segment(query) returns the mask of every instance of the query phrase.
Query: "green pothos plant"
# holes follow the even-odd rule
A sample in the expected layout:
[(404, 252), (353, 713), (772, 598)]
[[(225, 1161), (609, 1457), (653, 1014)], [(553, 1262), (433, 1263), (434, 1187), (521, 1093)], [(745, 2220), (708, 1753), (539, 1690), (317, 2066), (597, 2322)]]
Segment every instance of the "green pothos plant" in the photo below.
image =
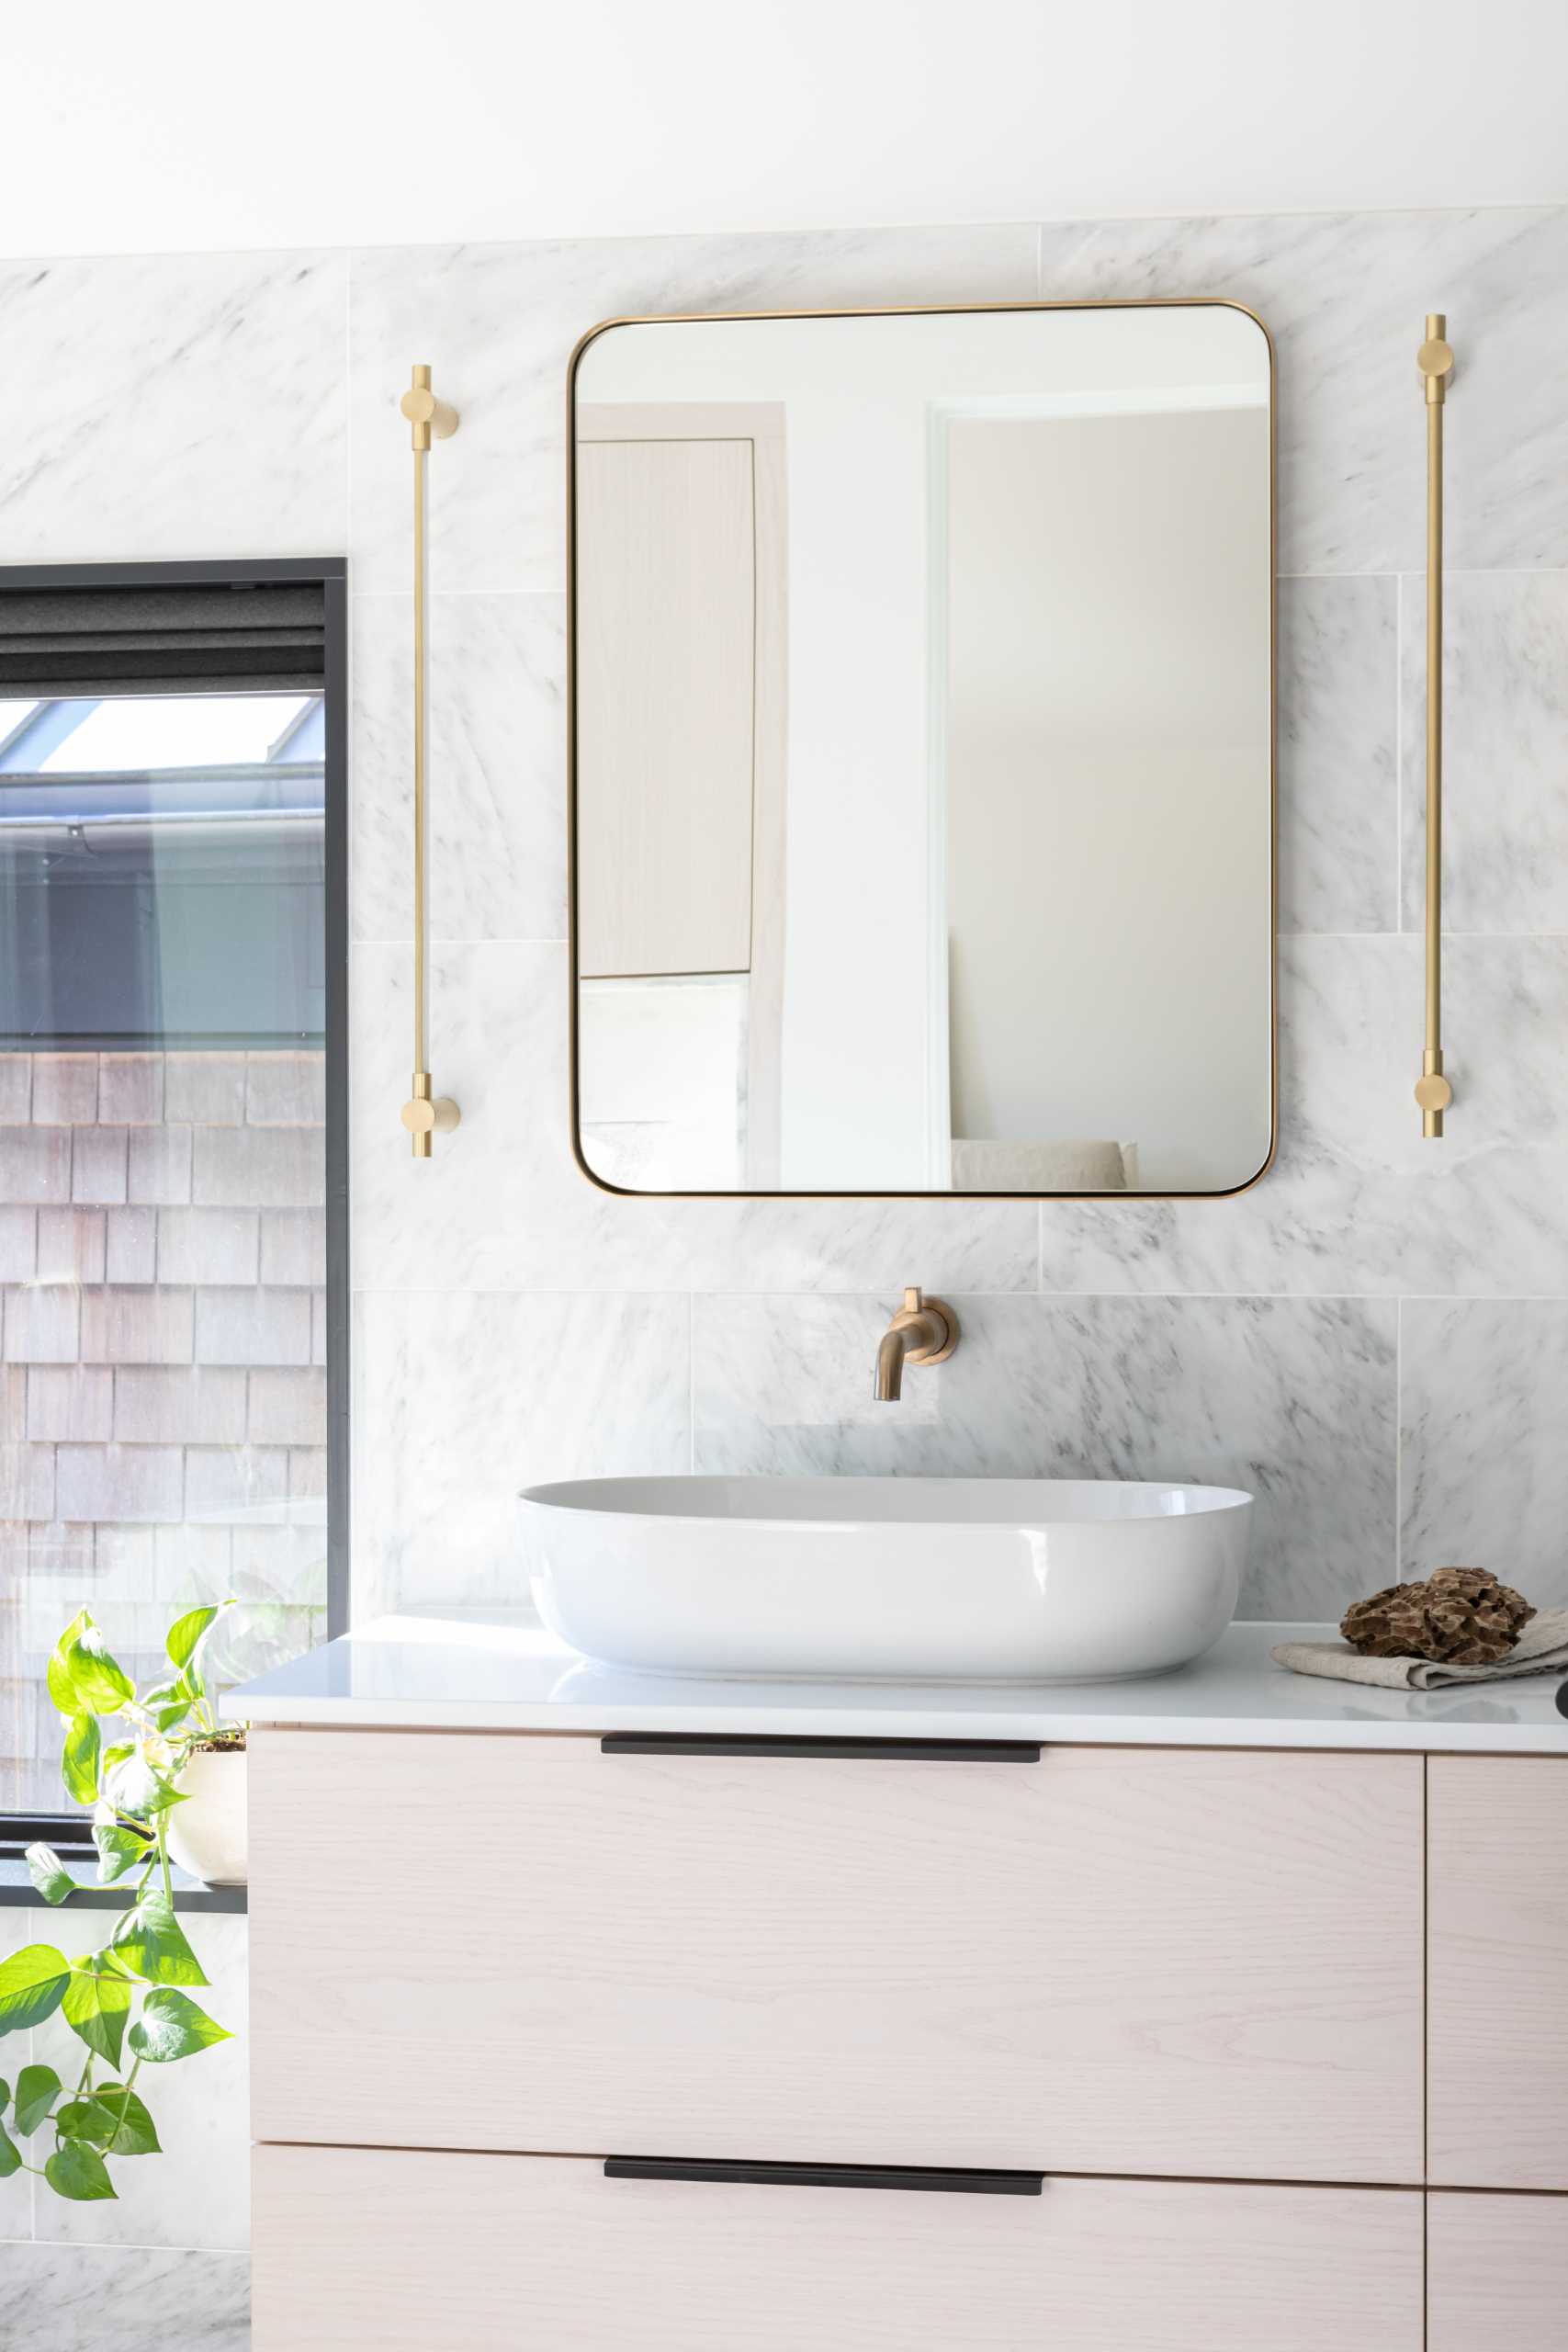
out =
[[(66, 1722), (61, 1771), (69, 1797), (92, 1810), (99, 1883), (129, 1881), (130, 1901), (99, 1951), (71, 1959), (50, 1944), (30, 1944), (0, 1962), (0, 2037), (37, 2028), (57, 2015), (85, 2050), (62, 2075), (47, 2063), (24, 2065), (14, 2086), (0, 2079), (0, 2179), (23, 2169), (36, 2173), (62, 2198), (82, 2201), (115, 2198), (108, 2159), (161, 2153), (153, 2120), (137, 2086), (144, 2068), (177, 2062), (231, 2037), (186, 1990), (209, 1982), (177, 1919), (167, 1846), (168, 1815), (184, 1800), (175, 1783), (191, 1753), (243, 1742), (244, 1734), (219, 1725), (200, 1661), (207, 1635), (231, 1602), (195, 1609), (175, 1623), (165, 1643), (171, 1676), (140, 1694), (85, 1611), (62, 1634), (48, 1665), (50, 1700)], [(40, 1843), (27, 1851), (33, 1882), (46, 1903), (62, 1904), (77, 1883), (54, 1851)]]

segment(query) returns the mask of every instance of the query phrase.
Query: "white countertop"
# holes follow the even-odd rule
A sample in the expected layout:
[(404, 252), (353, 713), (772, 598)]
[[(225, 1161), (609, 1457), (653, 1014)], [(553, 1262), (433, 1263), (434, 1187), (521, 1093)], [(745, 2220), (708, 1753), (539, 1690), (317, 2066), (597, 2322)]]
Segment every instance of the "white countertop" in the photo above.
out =
[(1393, 1691), (1292, 1674), (1272, 1664), (1270, 1645), (1290, 1637), (1332, 1637), (1332, 1626), (1235, 1623), (1210, 1654), (1181, 1670), (1144, 1679), (1074, 1686), (751, 1681), (677, 1678), (595, 1665), (568, 1649), (521, 1612), (446, 1610), (383, 1617), (225, 1695), (221, 1713), (257, 1724), (566, 1732), (716, 1733), (729, 1735), (1016, 1739), (1041, 1742), (1568, 1754), (1568, 1721), (1555, 1707), (1556, 1674), (1433, 1693)]

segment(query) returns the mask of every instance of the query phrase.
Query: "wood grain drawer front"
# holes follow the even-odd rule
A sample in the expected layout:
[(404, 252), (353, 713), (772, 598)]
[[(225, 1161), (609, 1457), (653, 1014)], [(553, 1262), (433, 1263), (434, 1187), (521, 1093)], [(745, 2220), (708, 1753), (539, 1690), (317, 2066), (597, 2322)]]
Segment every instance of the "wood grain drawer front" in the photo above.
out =
[(592, 2159), (267, 2147), (256, 2150), (253, 2352), (337, 2352), (359, 2344), (389, 2352), (1421, 2352), (1421, 2222), (1419, 2192), (1048, 2179), (1037, 2198), (611, 2180)]
[(1427, 2240), (1428, 2312), (1427, 2352), (1562, 2352), (1568, 2336), (1568, 2199), (1549, 2196), (1507, 2196), (1437, 2192), (1428, 2199)]
[(1410, 2183), (1420, 2176), (1421, 1759), (1065, 1747), (1024, 1763), (616, 1755), (582, 1737), (261, 1732), (252, 1750), (253, 2080), (258, 2138), (550, 2152), (676, 2150), (688, 2156)]
[(1429, 2179), (1444, 2184), (1568, 2191), (1568, 1758), (1433, 1758), (1428, 1764), (1429, 1928), (1428, 2025)]

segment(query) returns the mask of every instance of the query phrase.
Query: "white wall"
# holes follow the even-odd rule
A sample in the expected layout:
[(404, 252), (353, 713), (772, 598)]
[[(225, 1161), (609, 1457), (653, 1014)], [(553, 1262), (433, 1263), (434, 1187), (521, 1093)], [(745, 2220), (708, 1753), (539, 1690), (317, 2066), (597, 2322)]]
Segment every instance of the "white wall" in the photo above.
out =
[(568, 9), (531, 0), (384, 0), (375, 14), (340, 0), (271, 0), (264, 42), (201, 0), (162, 0), (157, 40), (115, 0), (76, 0), (68, 62), (51, 11), (12, 9), (7, 27), (4, 236), (13, 254), (247, 248), (309, 241), (347, 243), (818, 229), (849, 220), (882, 223), (1544, 202), (1567, 198), (1560, 96), (1568, 76), (1568, 25), (1556, 0), (1420, 0), (1419, 9), (1346, 0), (1259, 7), (1257, 0), (1125, 0), (1116, 8), (975, 0), (955, 18), (951, 0), (749, 0), (742, 16), (728, 0), (578, 0)]

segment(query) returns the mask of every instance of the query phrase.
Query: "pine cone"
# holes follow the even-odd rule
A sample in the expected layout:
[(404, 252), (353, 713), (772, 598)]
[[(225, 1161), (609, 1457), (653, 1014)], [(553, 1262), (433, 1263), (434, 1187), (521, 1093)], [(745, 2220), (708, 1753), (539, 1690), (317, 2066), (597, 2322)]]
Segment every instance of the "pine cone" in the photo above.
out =
[(1517, 1591), (1501, 1583), (1492, 1572), (1477, 1567), (1448, 1566), (1436, 1570), (1427, 1581), (1395, 1585), (1351, 1606), (1341, 1622), (1340, 1633), (1359, 1654), (1375, 1657), (1416, 1657), (1453, 1665), (1474, 1666), (1497, 1663), (1513, 1651), (1524, 1625), (1538, 1612)]

